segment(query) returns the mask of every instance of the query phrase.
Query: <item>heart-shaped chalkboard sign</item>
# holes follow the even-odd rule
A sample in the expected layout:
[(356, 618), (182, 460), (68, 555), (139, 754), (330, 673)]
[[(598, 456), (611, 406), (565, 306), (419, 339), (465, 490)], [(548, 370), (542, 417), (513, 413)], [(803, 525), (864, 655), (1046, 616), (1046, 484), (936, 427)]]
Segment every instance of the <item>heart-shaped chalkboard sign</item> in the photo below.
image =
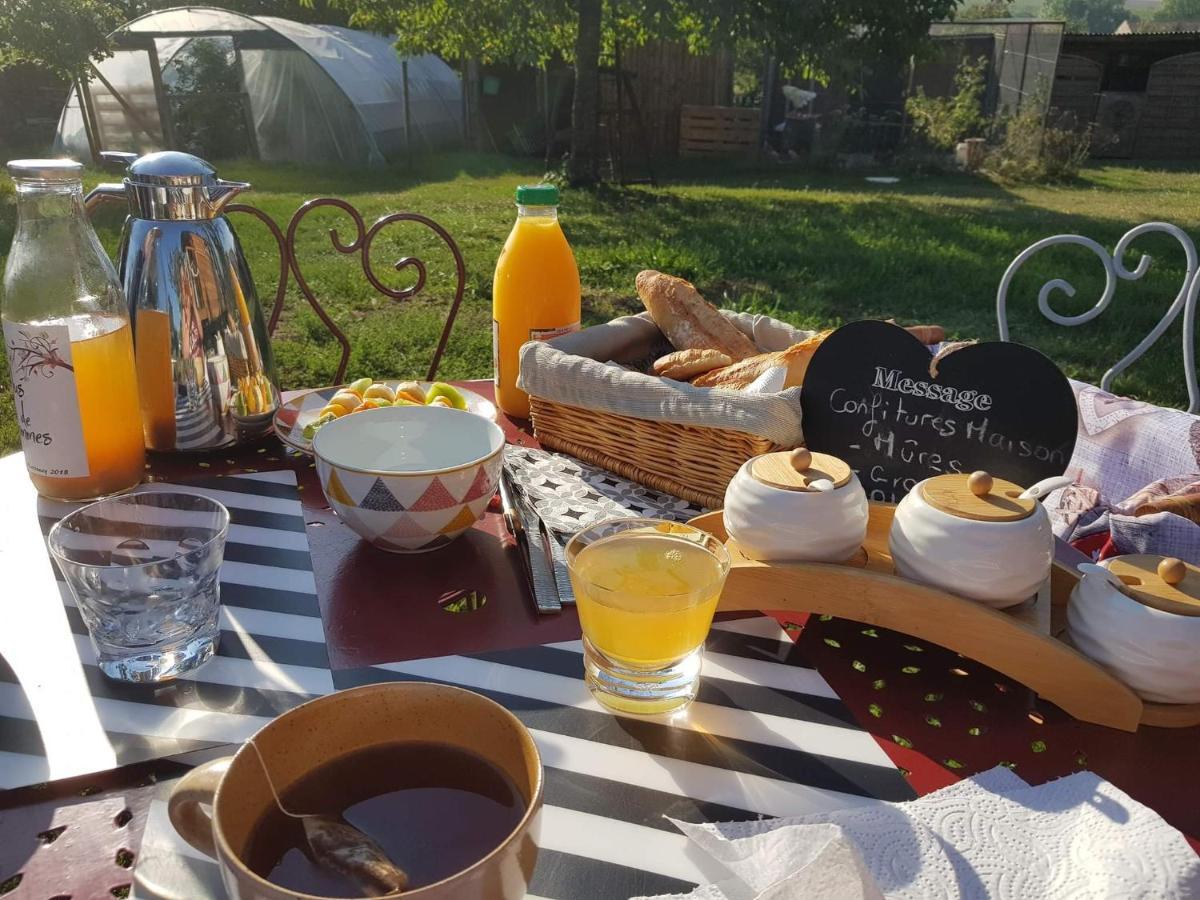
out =
[(1029, 347), (1005, 341), (971, 344), (944, 355), (930, 371), (934, 358), (927, 347), (899, 326), (880, 321), (861, 321), (847, 324), (826, 338), (814, 355), (806, 373), (801, 396), (806, 444), (812, 450), (840, 456), (856, 470), (870, 500), (896, 503), (922, 479), (944, 473), (984, 470), (1023, 486), (1063, 473), (1073, 452), (1077, 426), (1076, 400), (1067, 378), (1047, 357)]

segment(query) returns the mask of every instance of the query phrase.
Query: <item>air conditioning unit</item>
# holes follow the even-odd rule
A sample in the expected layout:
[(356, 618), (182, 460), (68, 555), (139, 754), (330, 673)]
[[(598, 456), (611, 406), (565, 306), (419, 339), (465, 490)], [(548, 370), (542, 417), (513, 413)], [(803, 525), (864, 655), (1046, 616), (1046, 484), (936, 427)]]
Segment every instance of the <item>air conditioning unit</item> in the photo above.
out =
[(1111, 158), (1132, 158), (1136, 141), (1138, 125), (1145, 102), (1145, 94), (1140, 92), (1126, 92), (1109, 91), (1101, 93), (1097, 110), (1091, 152), (1094, 157)]

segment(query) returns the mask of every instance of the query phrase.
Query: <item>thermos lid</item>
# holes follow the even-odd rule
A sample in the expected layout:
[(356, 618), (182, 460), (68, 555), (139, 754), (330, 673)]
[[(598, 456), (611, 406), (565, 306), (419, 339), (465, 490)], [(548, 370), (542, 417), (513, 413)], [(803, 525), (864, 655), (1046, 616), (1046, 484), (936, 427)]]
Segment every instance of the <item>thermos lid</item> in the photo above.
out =
[(158, 220), (193, 221), (211, 219), (219, 215), (226, 203), (239, 193), (251, 187), (247, 183), (221, 180), (209, 163), (193, 155), (176, 151), (161, 151), (138, 157), (130, 153), (106, 152), (101, 155), (106, 161), (126, 165), (127, 171), (123, 186), (101, 185), (95, 191), (112, 196), (125, 192), (131, 213), (136, 218)]
[(7, 162), (7, 170), (10, 176), (16, 179), (36, 180), (50, 182), (63, 182), (76, 181), (81, 178), (83, 167), (81, 163), (68, 159), (20, 159)]
[[(821, 486), (814, 486), (814, 482), (826, 481), (836, 488), (848, 483), (852, 473), (850, 467), (842, 460), (831, 455), (812, 452), (804, 448), (798, 448), (792, 451), (782, 451), (763, 455), (755, 459), (750, 468), (750, 475), (761, 483), (785, 490), (804, 492), (813, 492), (821, 490)], [(826, 484), (825, 489), (832, 489)]]
[(1001, 523), (1022, 520), (1033, 514), (1038, 502), (1033, 498), (1021, 499), (1024, 488), (1009, 481), (994, 477), (982, 470), (969, 474), (944, 474), (924, 480), (918, 487), (924, 500), (936, 509), (956, 517), (970, 520)]
[(1200, 616), (1200, 567), (1188, 564), (1177, 558), (1146, 554), (1117, 556), (1107, 563), (1108, 571), (1123, 582), (1125, 593), (1144, 605), (1169, 613), (1191, 616)]
[(190, 154), (176, 151), (162, 151), (148, 154), (140, 157), (129, 165), (128, 176), (131, 182), (152, 186), (179, 187), (195, 187), (216, 185), (218, 181), (215, 169), (206, 161)]

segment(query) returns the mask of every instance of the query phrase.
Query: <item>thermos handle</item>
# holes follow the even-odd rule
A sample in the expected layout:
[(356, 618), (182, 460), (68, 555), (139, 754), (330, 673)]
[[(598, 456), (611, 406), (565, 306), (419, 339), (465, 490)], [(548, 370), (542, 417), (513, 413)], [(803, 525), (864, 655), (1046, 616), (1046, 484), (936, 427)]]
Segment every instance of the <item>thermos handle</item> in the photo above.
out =
[(118, 151), (103, 151), (99, 154), (102, 161), (109, 164), (121, 166), (123, 168), (127, 168), (140, 157), (137, 153)]
[[(84, 202), (86, 211), (90, 216), (96, 208), (107, 202), (127, 202), (124, 183), (103, 183), (98, 185), (86, 195)], [(124, 151), (102, 151), (99, 155), (101, 162), (126, 169), (139, 158), (138, 154)]]
[(125, 185), (121, 183), (100, 183), (84, 197), (85, 210), (89, 216), (101, 205), (108, 202), (119, 202), (123, 204), (127, 204)]

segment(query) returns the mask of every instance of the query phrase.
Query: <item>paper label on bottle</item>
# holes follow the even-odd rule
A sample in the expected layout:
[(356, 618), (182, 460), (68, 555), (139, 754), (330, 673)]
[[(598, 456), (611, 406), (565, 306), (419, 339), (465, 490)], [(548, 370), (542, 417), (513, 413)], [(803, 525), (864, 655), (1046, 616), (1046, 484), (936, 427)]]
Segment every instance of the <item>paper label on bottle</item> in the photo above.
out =
[(530, 329), (529, 336), (529, 340), (534, 341), (547, 341), (566, 334), (579, 331), (581, 326), (581, 322), (577, 321), (576, 322), (560, 327), (541, 329)]
[(77, 478), (91, 475), (83, 436), (69, 330), (66, 325), (31, 325), (3, 322), (3, 334), (12, 380), (14, 399), (23, 449), (28, 469), (42, 476), (60, 478)]

